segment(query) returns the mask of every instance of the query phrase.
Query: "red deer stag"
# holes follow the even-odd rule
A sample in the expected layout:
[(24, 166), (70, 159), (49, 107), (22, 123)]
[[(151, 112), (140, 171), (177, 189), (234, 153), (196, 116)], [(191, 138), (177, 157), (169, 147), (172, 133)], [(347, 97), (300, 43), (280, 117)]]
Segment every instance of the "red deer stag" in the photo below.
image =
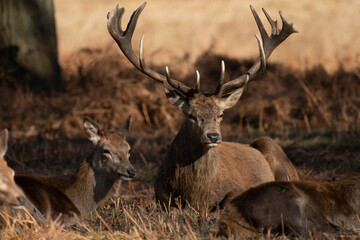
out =
[(15, 174), (15, 182), (22, 188), (27, 197), (46, 218), (56, 218), (61, 213), (62, 219), (66, 224), (70, 225), (76, 222), (78, 216), (85, 216), (91, 211), (96, 208), (99, 202), (105, 199), (108, 194), (117, 180), (130, 180), (134, 177), (136, 172), (129, 160), (129, 156), (130, 147), (125, 138), (130, 128), (131, 117), (130, 115), (118, 130), (110, 132), (104, 132), (100, 130), (96, 124), (86, 118), (84, 121), (84, 129), (93, 145), (93, 148), (87, 159), (83, 161), (79, 169), (75, 174), (67, 176), (55, 177), (36, 176), (25, 174)]
[[(125, 31), (121, 27), (121, 20), (125, 9), (117, 7), (108, 14), (108, 31), (124, 54), (136, 68), (153, 79), (163, 84), (167, 98), (171, 103), (179, 108), (185, 114), (185, 119), (180, 130), (171, 145), (167, 157), (163, 162), (158, 174), (155, 185), (156, 199), (167, 205), (170, 200), (178, 197), (194, 206), (205, 203), (211, 208), (229, 199), (237, 193), (242, 192), (249, 188), (265, 182), (276, 180), (286, 180), (299, 179), (296, 170), (278, 145), (269, 138), (259, 138), (253, 143), (254, 147), (248, 145), (231, 142), (222, 142), (222, 137), (220, 131), (220, 125), (223, 115), (223, 111), (235, 105), (240, 97), (247, 83), (257, 77), (266, 68), (266, 60), (275, 48), (289, 36), (296, 31), (284, 18), (280, 13), (283, 24), (281, 31), (277, 26), (277, 22), (272, 20), (265, 10), (263, 10), (272, 27), (272, 35), (268, 36), (254, 8), (250, 7), (260, 31), (262, 40), (256, 35), (260, 52), (260, 56), (252, 67), (243, 75), (224, 84), (225, 72), (225, 66), (223, 60), (219, 85), (214, 93), (200, 93), (200, 76), (198, 72), (195, 88), (188, 87), (181, 82), (173, 79), (170, 75), (167, 66), (165, 76), (153, 71), (145, 64), (143, 46), (143, 37), (141, 40), (139, 58), (135, 53), (130, 43), (139, 17), (146, 3), (144, 3), (133, 13)], [(171, 203), (176, 205), (173, 200)]]
[(360, 174), (354, 174), (349, 176), (345, 176), (336, 181), (330, 182), (297, 181), (289, 182), (274, 182), (266, 183), (250, 189), (235, 198), (226, 205), (219, 222), (219, 234), (227, 236), (233, 235), (239, 237), (239, 236), (256, 237), (264, 231), (267, 232), (271, 230), (276, 233), (297, 234), (304, 236), (314, 231), (315, 233), (327, 232), (335, 233), (340, 231), (343, 232), (360, 232), (360, 223), (359, 219), (360, 211)]

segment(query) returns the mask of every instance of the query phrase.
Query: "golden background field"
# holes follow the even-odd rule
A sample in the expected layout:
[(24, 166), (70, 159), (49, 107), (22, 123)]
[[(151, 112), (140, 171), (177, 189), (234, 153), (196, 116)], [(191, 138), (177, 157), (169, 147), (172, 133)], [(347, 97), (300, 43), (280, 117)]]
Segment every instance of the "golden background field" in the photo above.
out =
[[(321, 64), (328, 70), (334, 70), (341, 63), (348, 69), (358, 65), (360, 61), (360, 17), (359, 13), (360, 1), (354, 0), (320, 0), (316, 1), (310, 0), (297, 1), (281, 0), (256, 0), (250, 1), (228, 0), (224, 1), (214, 0), (192, 0), (178, 1), (153, 0), (148, 2), (139, 20), (133, 43), (136, 49), (141, 35), (145, 33), (145, 50), (148, 61), (157, 64), (176, 64), (175, 58), (188, 54), (191, 60), (195, 60), (198, 55), (212, 46), (214, 52), (238, 58), (247, 58), (257, 56), (257, 45), (253, 35), (259, 33), (248, 5), (253, 4), (265, 24), (266, 20), (260, 9), (265, 8), (274, 19), (280, 20), (277, 10), (281, 10), (288, 21), (293, 22), (295, 27), (300, 33), (292, 36), (275, 51), (270, 61), (279, 62), (291, 67), (303, 69), (314, 65)], [(55, 11), (60, 59), (63, 61), (69, 53), (84, 47), (90, 47), (103, 48), (108, 45), (116, 46), (106, 29), (106, 14), (118, 4), (125, 7), (124, 26), (132, 13), (143, 1), (133, 0), (129, 1), (111, 0), (102, 1), (92, 0), (55, 0)]]

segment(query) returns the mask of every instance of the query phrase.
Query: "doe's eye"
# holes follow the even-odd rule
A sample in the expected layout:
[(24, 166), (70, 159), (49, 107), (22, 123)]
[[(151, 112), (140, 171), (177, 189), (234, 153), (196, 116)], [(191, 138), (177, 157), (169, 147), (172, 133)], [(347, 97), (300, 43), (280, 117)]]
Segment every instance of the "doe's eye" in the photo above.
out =
[(198, 120), (196, 118), (196, 117), (191, 114), (188, 115), (189, 119), (190, 119), (194, 121)]
[(219, 118), (223, 118), (223, 114), (221, 114), (220, 113)]

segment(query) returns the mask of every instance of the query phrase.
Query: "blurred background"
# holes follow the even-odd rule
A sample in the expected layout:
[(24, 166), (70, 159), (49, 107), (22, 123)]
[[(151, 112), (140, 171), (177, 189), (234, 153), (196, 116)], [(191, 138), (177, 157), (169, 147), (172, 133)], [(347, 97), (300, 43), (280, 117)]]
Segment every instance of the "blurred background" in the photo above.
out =
[[(145, 34), (145, 48), (148, 61), (157, 64), (177, 64), (171, 61), (187, 54), (193, 62), (201, 54), (210, 48), (213, 52), (236, 58), (257, 58), (257, 44), (253, 35), (259, 33), (249, 7), (250, 3), (254, 6), (264, 23), (269, 28), (265, 16), (261, 13), (261, 8), (265, 8), (273, 19), (281, 20), (277, 11), (281, 10), (288, 21), (294, 23), (295, 28), (301, 33), (292, 36), (275, 51), (269, 61), (281, 63), (294, 68), (304, 69), (320, 64), (328, 71), (336, 70), (340, 64), (349, 69), (358, 66), (360, 49), (360, 31), (360, 16), (358, 12), (360, 8), (360, 2), (355, 0), (323, 0), (313, 1), (259, 0), (247, 1), (229, 0), (223, 1), (209, 0), (187, 0), (183, 1), (175, 0), (150, 0), (141, 16), (133, 40), (134, 48), (138, 49), (138, 43), (141, 36)], [(145, 1), (136, 0), (126, 1), (110, 0), (102, 1), (90, 0), (84, 1), (54, 0), (56, 25), (57, 29), (60, 60), (64, 61), (67, 55), (84, 47), (94, 47), (103, 48), (108, 45), (116, 46), (106, 29), (106, 13), (110, 11), (118, 4), (125, 8), (124, 25), (130, 17), (132, 12)]]

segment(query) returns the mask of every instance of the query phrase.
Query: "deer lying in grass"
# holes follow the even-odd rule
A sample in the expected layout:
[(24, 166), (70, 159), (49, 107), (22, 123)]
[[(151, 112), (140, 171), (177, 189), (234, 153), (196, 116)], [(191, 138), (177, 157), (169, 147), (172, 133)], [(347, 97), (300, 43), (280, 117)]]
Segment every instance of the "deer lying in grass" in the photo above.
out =
[[(196, 88), (191, 88), (178, 81), (171, 78), (167, 66), (165, 76), (153, 71), (145, 64), (142, 38), (140, 44), (140, 53), (139, 59), (131, 46), (131, 40), (139, 17), (146, 3), (144, 3), (133, 13), (125, 31), (121, 27), (121, 20), (125, 9), (117, 7), (108, 14), (108, 31), (124, 54), (136, 68), (145, 74), (164, 85), (166, 96), (171, 103), (179, 108), (185, 114), (185, 119), (180, 130), (171, 145), (167, 157), (163, 162), (156, 179), (155, 188), (156, 199), (167, 205), (170, 199), (181, 197), (184, 202), (188, 202), (193, 206), (206, 204), (211, 208), (229, 199), (237, 193), (244, 191), (249, 188), (265, 182), (276, 180), (290, 180), (299, 179), (296, 170), (277, 143), (270, 139), (265, 137), (257, 139), (252, 146), (231, 142), (222, 142), (220, 126), (223, 116), (223, 111), (235, 105), (240, 97), (247, 83), (257, 77), (266, 68), (266, 60), (275, 48), (289, 36), (296, 31), (281, 15), (283, 26), (281, 30), (277, 28), (277, 22), (272, 20), (265, 10), (264, 11), (272, 27), (272, 35), (268, 36), (256, 12), (251, 5), (251, 10), (261, 33), (262, 41), (256, 35), (261, 55), (247, 73), (224, 84), (225, 72), (225, 66), (223, 61), (219, 85), (214, 93), (200, 93), (200, 76), (197, 71)], [(175, 201), (171, 201), (172, 205), (176, 205)]]
[[(14, 180), (14, 171), (9, 167), (4, 159), (5, 154), (7, 149), (8, 133), (7, 129), (5, 129), (0, 132), (0, 209), (1, 213), (0, 222), (0, 227), (4, 227), (11, 218), (23, 217), (28, 218), (28, 214), (30, 213), (36, 221), (41, 222), (44, 220), (40, 213), (37, 213), (36, 209), (33, 205), (25, 196)], [(28, 213), (23, 209), (24, 208), (28, 209)]]
[(133, 178), (136, 172), (129, 160), (130, 145), (124, 139), (130, 128), (131, 117), (129, 117), (118, 130), (111, 132), (104, 132), (100, 130), (96, 124), (86, 118), (84, 121), (84, 129), (93, 145), (92, 151), (87, 159), (83, 161), (78, 171), (73, 175), (57, 177), (51, 177), (37, 176), (25, 174), (15, 174), (15, 182), (21, 187), (30, 201), (44, 214), (46, 218), (56, 218), (61, 213), (65, 223), (71, 224), (75, 222), (78, 216), (85, 216), (91, 211), (96, 208), (99, 202), (105, 199), (108, 194), (117, 180), (129, 180)]
[(293, 233), (305, 236), (310, 232), (328, 232), (349, 231), (356, 232), (360, 231), (360, 223), (359, 219), (360, 211), (360, 174), (354, 174), (332, 182), (295, 181), (293, 182), (274, 182), (266, 183), (248, 190), (235, 198), (225, 206), (225, 210), (220, 217), (219, 226), (219, 234), (227, 236), (233, 235), (238, 236), (256, 237), (262, 231), (266, 232), (270, 229), (278, 233)]
[(0, 131), (0, 205), (3, 210), (9, 210), (6, 208), (11, 207), (16, 209), (20, 208), (24, 205), (26, 200), (24, 195), (16, 184), (14, 180), (14, 171), (8, 166), (6, 160), (5, 162), (4, 156), (7, 150), (8, 133), (7, 129)]

